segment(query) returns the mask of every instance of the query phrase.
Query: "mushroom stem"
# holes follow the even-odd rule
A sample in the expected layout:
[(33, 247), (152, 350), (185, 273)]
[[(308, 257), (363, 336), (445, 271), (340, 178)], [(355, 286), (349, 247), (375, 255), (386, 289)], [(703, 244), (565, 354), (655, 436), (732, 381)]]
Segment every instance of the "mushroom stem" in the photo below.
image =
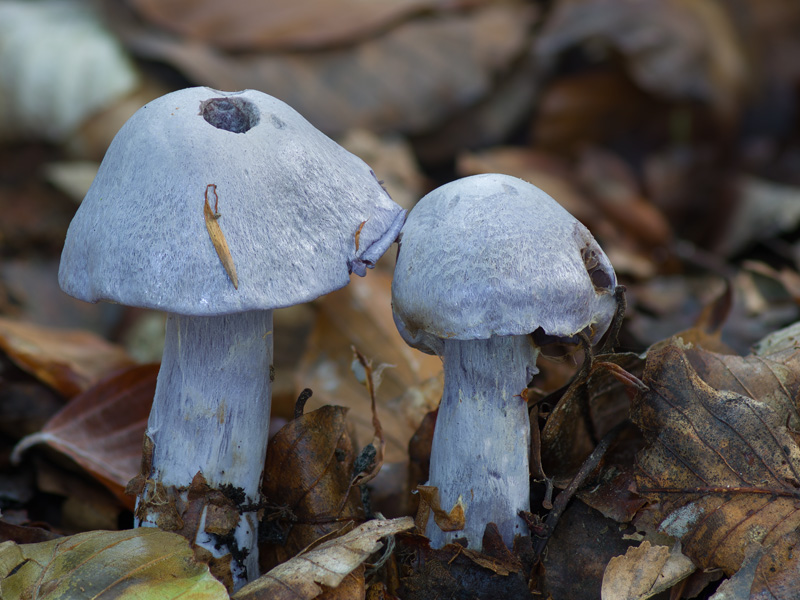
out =
[(515, 534), (526, 533), (525, 524), (517, 513), (530, 510), (529, 450), (530, 444), (530, 422), (526, 403), (519, 395), (536, 372), (535, 363), (538, 352), (528, 336), (508, 336), (474, 340), (444, 339), (443, 356), (445, 383), (436, 423), (431, 454), (429, 485), (438, 487), (441, 507), (448, 512), (461, 496), (465, 509), (465, 529), (443, 533), (430, 517), (425, 532), (433, 547), (440, 547), (458, 538), (466, 538), (470, 548), (480, 549), (486, 524), (492, 522), (496, 524), (504, 542), (511, 548)]
[(258, 563), (256, 506), (261, 500), (260, 489), (268, 437), (271, 397), (270, 367), (272, 362), (272, 310), (263, 310), (213, 317), (193, 317), (171, 313), (167, 318), (165, 347), (146, 434), (152, 443), (152, 460), (144, 489), (137, 500), (137, 517), (141, 526), (157, 526), (169, 530), (169, 519), (177, 517), (173, 526), (216, 557), (232, 555), (231, 569), (236, 587), (258, 576)]

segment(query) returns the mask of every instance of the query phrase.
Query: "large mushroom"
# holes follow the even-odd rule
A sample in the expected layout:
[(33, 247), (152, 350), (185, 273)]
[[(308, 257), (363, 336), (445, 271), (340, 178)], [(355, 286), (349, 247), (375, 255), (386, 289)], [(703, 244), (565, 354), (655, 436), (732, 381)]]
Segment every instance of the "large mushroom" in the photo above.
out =
[(168, 312), (165, 349), (145, 439), (145, 453), (138, 491), (136, 516), (138, 524), (180, 531), (224, 565), (228, 559), (234, 588), (257, 576), (257, 517), (270, 418), (273, 309), (307, 302), (348, 284), (352, 272), (363, 276), (396, 238), (406, 213), (392, 201), (366, 164), (324, 135), (286, 104), (256, 90), (230, 93), (199, 87), (178, 91), (154, 100), (137, 111), (116, 135), (68, 231), (59, 271), (59, 283), (66, 293), (91, 303), (102, 300)]
[(616, 278), (611, 264), (588, 230), (549, 196), (529, 183), (507, 175), (489, 174), (464, 178), (447, 184), (428, 194), (412, 209), (401, 233), (392, 289), (394, 318), (401, 335), (410, 346), (442, 357), (445, 382), (433, 437), (429, 484), (438, 488), (441, 508), (448, 510), (460, 502), (465, 512), (464, 530), (442, 532), (431, 513), (425, 532), (434, 547), (465, 537), (470, 547), (480, 549), (486, 524), (495, 523), (505, 543), (511, 547), (515, 535), (526, 531), (518, 512), (530, 509), (529, 457), (530, 425), (527, 407), (521, 395), (535, 373), (540, 345), (557, 340), (575, 342), (583, 333), (594, 343), (605, 333), (614, 315)]

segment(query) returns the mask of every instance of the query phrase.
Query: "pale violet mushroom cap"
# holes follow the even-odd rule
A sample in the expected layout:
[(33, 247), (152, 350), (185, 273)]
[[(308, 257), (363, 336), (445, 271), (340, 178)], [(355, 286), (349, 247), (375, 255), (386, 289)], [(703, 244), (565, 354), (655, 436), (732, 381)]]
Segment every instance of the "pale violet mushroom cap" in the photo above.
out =
[(593, 342), (598, 340), (607, 329), (614, 314), (616, 278), (611, 263), (587, 229), (547, 194), (527, 182), (507, 175), (487, 174), (463, 178), (441, 186), (426, 196), (411, 210), (401, 233), (392, 289), (395, 322), (407, 343), (426, 352), (441, 354), (441, 339), (465, 340), (533, 333), (540, 328), (547, 335), (564, 339), (586, 330)]
[[(135, 113), (116, 135), (86, 196), (68, 230), (59, 271), (59, 283), (66, 293), (89, 302), (103, 300), (188, 315), (211, 315), (283, 307), (308, 301), (348, 284), (351, 271), (363, 275), (394, 241), (404, 219), (404, 211), (392, 201), (366, 164), (320, 132), (287, 104), (255, 90), (229, 93), (198, 86), (174, 92), (150, 102)], [(234, 287), (211, 240), (204, 217), (205, 193), (211, 184), (216, 186), (220, 227), (229, 248), (238, 277), (238, 290)]]

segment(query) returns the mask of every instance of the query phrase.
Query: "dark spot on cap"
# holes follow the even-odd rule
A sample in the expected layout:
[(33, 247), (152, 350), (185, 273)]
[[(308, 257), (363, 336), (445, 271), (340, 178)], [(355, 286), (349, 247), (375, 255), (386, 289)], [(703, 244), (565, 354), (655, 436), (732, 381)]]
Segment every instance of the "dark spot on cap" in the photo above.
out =
[(286, 123), (274, 114), (270, 114), (270, 120), (273, 126), (277, 129), (283, 129), (286, 127)]
[(236, 133), (244, 133), (259, 123), (259, 113), (257, 107), (251, 102), (245, 99), (237, 97), (220, 97), (201, 102), (200, 113), (207, 122), (216, 128)]

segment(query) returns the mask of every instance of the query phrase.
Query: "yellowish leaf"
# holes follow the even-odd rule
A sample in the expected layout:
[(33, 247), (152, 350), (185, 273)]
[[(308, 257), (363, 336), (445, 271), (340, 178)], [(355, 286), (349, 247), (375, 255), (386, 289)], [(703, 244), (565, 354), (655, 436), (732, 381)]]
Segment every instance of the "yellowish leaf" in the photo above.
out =
[(465, 508), (461, 495), (449, 512), (442, 508), (440, 504), (438, 488), (434, 486), (417, 486), (417, 490), (420, 496), (420, 505), (418, 514), (416, 519), (417, 527), (421, 530), (425, 529), (430, 511), (434, 512), (434, 521), (439, 528), (443, 531), (459, 531), (465, 528)]
[(178, 535), (151, 528), (120, 531), (92, 531), (40, 543), (19, 545), (11, 543), (0, 546), (0, 597), (9, 600), (20, 598), (39, 598), (44, 600), (110, 597), (121, 599), (147, 598), (152, 599), (192, 598), (198, 600), (221, 600), (229, 598), (225, 587), (211, 575), (206, 565), (196, 561), (187, 540)]

